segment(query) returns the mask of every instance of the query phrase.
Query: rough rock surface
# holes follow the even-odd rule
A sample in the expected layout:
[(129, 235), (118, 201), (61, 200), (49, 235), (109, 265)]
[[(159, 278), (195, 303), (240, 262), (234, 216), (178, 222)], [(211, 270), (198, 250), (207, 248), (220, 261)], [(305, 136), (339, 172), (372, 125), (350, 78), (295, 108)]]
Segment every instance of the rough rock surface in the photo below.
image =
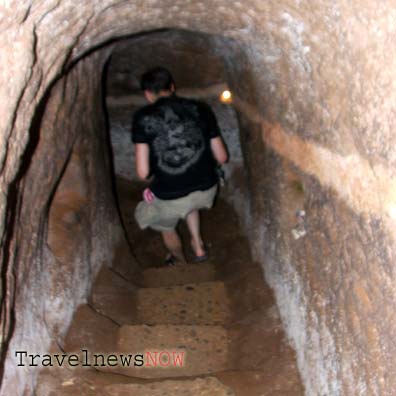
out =
[[(224, 371), (230, 368), (230, 363), (228, 358), (229, 340), (227, 331), (223, 326), (209, 325), (157, 325), (151, 326), (140, 325), (136, 326), (123, 326), (119, 329), (116, 352), (122, 353), (143, 354), (146, 363), (141, 367), (125, 367), (115, 368), (116, 373), (141, 378), (156, 378), (187, 377), (203, 375)], [(147, 353), (152, 354), (147, 359)], [(170, 312), (170, 318), (174, 313)]]
[[(61, 344), (77, 307), (88, 298), (94, 278), (103, 264), (111, 265), (117, 247), (127, 244), (119, 220), (112, 190), (109, 153), (105, 144), (106, 132), (102, 109), (100, 74), (91, 72), (104, 63), (107, 52), (98, 53), (77, 64), (69, 73), (68, 77), (56, 83), (39, 109), (30, 130), (32, 137), (13, 194), (16, 224), (9, 229), (13, 234), (12, 239), (6, 239), (9, 254), (7, 262), (3, 262), (2, 315), (2, 326), (3, 353), (8, 342), (8, 353), (5, 359), (3, 383), (1, 394), (9, 394), (10, 387), (15, 389), (15, 394), (21, 394), (27, 382), (33, 382), (38, 367), (17, 367), (16, 351), (25, 351), (29, 354), (45, 353), (52, 344)], [(123, 258), (128, 261), (132, 272), (134, 262), (128, 254)]]
[[(88, 190), (59, 183), (58, 204), (53, 207), (51, 230), (57, 230), (76, 248), (74, 229), (86, 231), (77, 249), (63, 248), (56, 237), (49, 240), (62, 261), (69, 263), (64, 274), (56, 270), (59, 258), (47, 247), (50, 206), (62, 174), (81, 178), (88, 167), (89, 196), (111, 184), (96, 178), (95, 170), (105, 178), (109, 171), (102, 155), (91, 152), (104, 135), (98, 134), (99, 95), (96, 90), (107, 51), (94, 54), (94, 50), (120, 37), (165, 28), (187, 29), (211, 34), (215, 53), (223, 60), (227, 83), (232, 87), (241, 120), (247, 178), (246, 196), (238, 192), (238, 201), (252, 230), (250, 238), (275, 293), (284, 323), (297, 351), (299, 365), (308, 394), (391, 395), (396, 386), (394, 347), (395, 257), (396, 142), (394, 109), (395, 97), (395, 31), (396, 9), (393, 0), (312, 1), (207, 1), (153, 0), (147, 1), (87, 0), (77, 6), (72, 0), (26, 1), (9, 0), (0, 4), (2, 65), (0, 77), (0, 230), (1, 294), (2, 384), (1, 395), (28, 393), (32, 389), (36, 372), (11, 368), (14, 348), (45, 349), (54, 334), (63, 336), (75, 307), (88, 293), (93, 275), (114, 250), (114, 240), (103, 239), (103, 235), (119, 236), (110, 197), (83, 205)], [(305, 237), (295, 240), (291, 232), (296, 226), (295, 210), (305, 210)], [(69, 295), (73, 302), (65, 308), (64, 304)], [(87, 164), (81, 154), (87, 152), (90, 159)], [(78, 74), (87, 63), (92, 66)]]
[(197, 284), (193, 283), (177, 286), (173, 286), (149, 288), (142, 288), (137, 291), (137, 318), (144, 323), (151, 324), (161, 323), (176, 324), (186, 323), (203, 325), (212, 324), (222, 324), (226, 323), (230, 316), (227, 293), (224, 283), (220, 281)]
[(196, 283), (207, 282), (216, 279), (216, 269), (212, 263), (202, 263), (197, 268), (191, 266), (185, 267), (176, 266), (172, 268), (148, 268), (142, 272), (142, 285), (147, 286), (156, 287), (176, 285), (181, 285), (194, 282)]
[[(119, 96), (135, 94), (140, 94), (140, 76), (149, 69), (161, 65), (169, 69), (175, 79), (178, 89), (201, 89), (224, 82), (224, 65), (221, 58), (217, 54), (212, 43), (212, 37), (207, 34), (201, 34), (185, 30), (171, 30), (155, 32), (119, 42), (113, 51), (108, 69), (107, 86), (107, 93), (111, 96)], [(172, 51), (168, 48), (172, 42)]]

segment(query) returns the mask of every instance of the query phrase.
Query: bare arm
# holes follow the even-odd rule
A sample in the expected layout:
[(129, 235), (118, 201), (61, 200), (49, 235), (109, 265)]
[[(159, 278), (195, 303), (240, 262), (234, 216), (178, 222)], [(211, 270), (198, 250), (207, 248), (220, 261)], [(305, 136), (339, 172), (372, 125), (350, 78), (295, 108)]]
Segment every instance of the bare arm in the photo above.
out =
[(139, 179), (147, 181), (146, 180), (150, 173), (149, 156), (149, 145), (145, 143), (137, 143), (135, 146), (136, 171), (139, 178)]
[(227, 162), (228, 158), (228, 154), (224, 144), (221, 137), (219, 136), (210, 140), (211, 148), (214, 157), (219, 164), (222, 165)]

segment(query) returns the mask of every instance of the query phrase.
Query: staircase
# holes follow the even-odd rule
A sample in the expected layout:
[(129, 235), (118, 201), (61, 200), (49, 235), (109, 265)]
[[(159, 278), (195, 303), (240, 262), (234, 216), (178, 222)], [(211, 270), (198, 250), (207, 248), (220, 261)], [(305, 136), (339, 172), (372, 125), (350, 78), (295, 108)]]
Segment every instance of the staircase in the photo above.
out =
[[(89, 303), (80, 307), (76, 313), (63, 348), (67, 354), (79, 354), (81, 363), (85, 360), (87, 367), (53, 367), (42, 371), (36, 390), (36, 396), (157, 396), (161, 395), (190, 396), (298, 396), (304, 394), (296, 367), (294, 354), (285, 341), (277, 312), (270, 292), (251, 262), (244, 263), (245, 273), (221, 277), (219, 261), (227, 260), (230, 268), (234, 268), (230, 257), (223, 256), (227, 250), (233, 255), (231, 244), (228, 249), (221, 239), (218, 243), (220, 254), (213, 253), (209, 262), (184, 266), (156, 268), (147, 268), (142, 271), (138, 288), (113, 269), (103, 268), (96, 280)], [(131, 364), (124, 366), (119, 363), (119, 355), (132, 355)], [(105, 365), (100, 359), (95, 361), (93, 354), (114, 355)], [(242, 239), (238, 236), (239, 259), (245, 254)], [(254, 309), (246, 309), (246, 298), (253, 301)], [(248, 290), (240, 290), (239, 284), (247, 286)], [(256, 288), (263, 288), (255, 298)]]

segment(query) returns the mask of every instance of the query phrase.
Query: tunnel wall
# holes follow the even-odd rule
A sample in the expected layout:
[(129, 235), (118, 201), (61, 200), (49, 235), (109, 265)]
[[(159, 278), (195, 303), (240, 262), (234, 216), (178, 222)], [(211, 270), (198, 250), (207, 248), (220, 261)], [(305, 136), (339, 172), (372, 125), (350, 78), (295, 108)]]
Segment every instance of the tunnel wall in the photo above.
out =
[[(25, 367), (16, 367), (20, 362), (15, 355), (15, 351), (25, 351), (29, 354), (44, 354), (53, 345), (61, 346), (76, 307), (87, 300), (93, 280), (102, 265), (111, 265), (116, 248), (126, 243), (114, 199), (111, 178), (111, 168), (101, 93), (101, 69), (108, 53), (104, 51), (81, 61), (72, 70), (55, 84), (46, 98), (31, 130), (33, 155), (25, 158), (26, 173), (21, 176), (17, 186), (20, 199), (15, 220), (18, 224), (11, 243), (15, 248), (12, 272), (15, 276), (15, 299), (12, 311), (15, 316), (7, 357), (1, 395), (18, 394), (30, 394), (34, 386), (35, 377), (40, 367), (28, 367), (28, 360), (24, 361)], [(123, 260), (130, 260), (130, 267), (134, 261), (125, 254)]]
[[(264, 144), (261, 134), (262, 126), (240, 114), (247, 172), (248, 198), (246, 204), (250, 210), (247, 227), (255, 259), (262, 263), (266, 278), (275, 291), (278, 305), (288, 336), (298, 352), (299, 364), (308, 393), (314, 395), (392, 395), (395, 369), (393, 359), (395, 351), (390, 335), (394, 326), (393, 310), (394, 302), (394, 267), (395, 259), (394, 242), (386, 220), (381, 216), (369, 213), (358, 213), (346, 204), (335, 190), (320, 183), (316, 177), (298, 167), (296, 163)], [(297, 214), (302, 210), (306, 212), (303, 221)]]
[[(291, 61), (287, 66), (277, 61), (276, 67), (262, 66), (257, 54), (231, 43), (219, 44), (219, 52), (233, 54), (225, 57), (240, 122), (247, 184), (245, 227), (248, 231), (255, 258), (262, 263), (266, 278), (274, 290), (287, 333), (297, 352), (299, 365), (308, 395), (392, 395), (395, 388), (396, 368), (392, 358), (396, 352), (392, 337), (395, 320), (393, 308), (396, 297), (394, 264), (396, 256), (394, 227), (395, 221), (396, 188), (393, 166), (396, 152), (392, 130), (395, 122), (393, 111), (389, 112), (395, 92), (389, 87), (393, 61), (389, 57), (387, 40), (365, 32), (380, 29), (391, 37), (394, 33), (387, 11), (381, 8), (381, 18), (373, 21), (369, 10), (362, 8), (358, 11), (362, 20), (348, 19), (349, 28), (344, 41), (335, 46), (329, 30), (327, 39), (323, 33), (320, 50), (310, 42), (305, 51), (300, 35), (306, 28), (301, 20), (291, 25), (286, 34), (300, 46), (302, 53), (290, 53)], [(319, 64), (309, 55), (313, 50), (325, 55), (326, 60)], [(236, 53), (239, 62), (231, 62)]]

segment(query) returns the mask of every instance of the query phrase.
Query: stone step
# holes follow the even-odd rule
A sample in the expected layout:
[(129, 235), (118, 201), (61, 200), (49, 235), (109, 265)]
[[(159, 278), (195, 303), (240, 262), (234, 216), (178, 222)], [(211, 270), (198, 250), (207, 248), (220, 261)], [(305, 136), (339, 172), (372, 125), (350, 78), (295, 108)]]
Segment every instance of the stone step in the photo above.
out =
[(123, 278), (111, 269), (104, 267), (99, 273), (96, 279), (89, 302), (94, 307), (96, 311), (110, 318), (117, 323), (121, 325), (134, 323), (136, 316), (133, 303), (135, 295), (136, 287), (128, 281)]
[(226, 329), (221, 326), (161, 325), (152, 326), (142, 325), (123, 326), (119, 329), (117, 343), (118, 354), (134, 355), (135, 359), (137, 354), (142, 354), (142, 366), (136, 366), (132, 365), (125, 367), (118, 365), (109, 371), (125, 375), (143, 378), (166, 378), (203, 375), (226, 370), (230, 365), (228, 353), (229, 349), (229, 339)]
[(108, 393), (104, 391), (106, 386), (119, 385), (130, 383), (131, 381), (136, 382), (131, 377), (123, 377), (119, 375), (100, 372), (94, 368), (80, 367), (75, 367), (71, 368), (65, 367), (58, 367), (54, 366), (41, 370), (37, 381), (37, 385), (34, 394), (36, 396), (108, 396)]
[(224, 283), (220, 281), (196, 284), (188, 284), (181, 286), (174, 286), (155, 288), (142, 288), (137, 291), (136, 310), (138, 323), (153, 324), (225, 324), (230, 317), (229, 301)]
[(111, 396), (129, 396), (133, 395), (156, 396), (235, 396), (234, 392), (215, 378), (209, 377), (192, 380), (169, 380), (147, 384), (127, 384), (106, 386), (104, 390), (106, 395)]
[(303, 396), (304, 392), (296, 365), (291, 367), (282, 363), (282, 357), (275, 360), (271, 360), (265, 366), (255, 370), (231, 371), (233, 370), (218, 373), (214, 376), (223, 384), (233, 390), (235, 396), (261, 396), (265, 395), (272, 396)]
[(79, 307), (74, 315), (72, 323), (70, 327), (64, 343), (64, 350), (68, 353), (77, 353), (81, 355), (82, 351), (86, 350), (94, 352), (110, 352), (115, 349), (119, 326), (110, 319), (98, 313), (91, 307), (85, 304), (84, 304)]
[(213, 263), (202, 263), (198, 264), (191, 264), (179, 266), (175, 266), (156, 268), (151, 268), (147, 269), (142, 272), (142, 285), (146, 287), (160, 287), (182, 285), (189, 283), (199, 283), (213, 281), (216, 279), (216, 270)]

